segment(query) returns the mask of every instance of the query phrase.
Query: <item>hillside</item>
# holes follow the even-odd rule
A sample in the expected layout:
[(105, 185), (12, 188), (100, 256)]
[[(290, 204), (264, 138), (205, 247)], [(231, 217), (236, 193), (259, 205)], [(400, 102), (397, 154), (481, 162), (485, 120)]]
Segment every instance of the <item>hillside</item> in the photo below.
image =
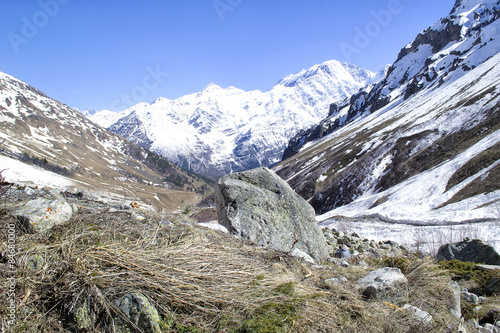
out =
[(415, 40), (403, 48), (383, 81), (366, 88), (345, 101), (334, 106), (335, 112), (309, 131), (304, 132), (292, 140), (288, 148), (299, 152), (274, 168), (292, 187), (312, 204), (323, 220), (338, 215), (354, 217), (375, 215), (386, 221), (431, 224), (498, 219), (499, 189), (499, 154), (500, 126), (499, 115), (500, 73), (498, 69), (500, 43), (498, 37), (500, 5), (498, 1), (457, 1), (450, 15), (419, 34)]
[[(92, 190), (108, 197), (123, 201), (139, 201), (166, 209), (174, 210), (196, 201), (209, 190), (209, 186), (200, 178), (181, 169), (160, 156), (156, 155), (93, 123), (76, 111), (61, 103), (50, 98), (35, 88), (4, 73), (0, 73), (0, 144), (4, 174), (9, 181), (38, 181), (42, 178), (53, 178), (67, 179), (60, 184), (72, 184), (87, 190)], [(19, 162), (32, 166), (24, 168)], [(35, 174), (40, 174), (34, 180)], [(54, 172), (60, 176), (55, 177)]]

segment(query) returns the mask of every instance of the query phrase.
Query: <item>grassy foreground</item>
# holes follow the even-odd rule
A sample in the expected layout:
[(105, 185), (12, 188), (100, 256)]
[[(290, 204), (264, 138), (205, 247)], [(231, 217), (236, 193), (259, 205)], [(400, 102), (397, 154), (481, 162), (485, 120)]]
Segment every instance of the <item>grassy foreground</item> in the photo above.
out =
[[(212, 230), (199, 228), (187, 214), (172, 215), (168, 224), (159, 213), (141, 212), (147, 219), (140, 221), (133, 217), (138, 213), (131, 210), (111, 210), (103, 204), (92, 202), (78, 202), (79, 210), (68, 223), (38, 234), (28, 234), (21, 231), (14, 217), (4, 210), (0, 218), (3, 231), (15, 223), (15, 322), (9, 325), (8, 286), (4, 285), (0, 301), (1, 332), (113, 332), (115, 318), (123, 317), (113, 302), (126, 293), (139, 292), (146, 296), (156, 307), (160, 315), (162, 332), (453, 332), (460, 322), (447, 311), (452, 295), (449, 285), (451, 274), (428, 258), (386, 258), (371, 261), (368, 266), (339, 267), (332, 264), (315, 267), (281, 253), (264, 249)], [(423, 324), (415, 320), (411, 315), (388, 303), (363, 299), (357, 291), (355, 281), (373, 269), (389, 265), (400, 267), (409, 280), (409, 303), (429, 312), (435, 318), (431, 324)], [(2, 251), (1, 277), (4, 282), (12, 276), (7, 255), (8, 232), (1, 233)], [(323, 284), (324, 279), (342, 275), (349, 280), (333, 289), (326, 289)], [(81, 312), (82, 304), (87, 311)]]

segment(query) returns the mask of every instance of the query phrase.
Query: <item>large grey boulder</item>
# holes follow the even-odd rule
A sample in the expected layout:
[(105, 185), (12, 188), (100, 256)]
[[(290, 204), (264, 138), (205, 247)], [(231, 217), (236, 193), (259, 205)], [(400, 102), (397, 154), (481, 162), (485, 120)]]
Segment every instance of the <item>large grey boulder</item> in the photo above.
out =
[(486, 244), (479, 240), (468, 240), (468, 239), (461, 242), (442, 245), (439, 249), (437, 255), (437, 260), (439, 261), (456, 259), (465, 262), (483, 263), (489, 265), (500, 265), (500, 255), (496, 252), (494, 248), (487, 244)]
[(62, 224), (70, 220), (73, 214), (73, 208), (63, 197), (59, 196), (50, 199), (40, 198), (26, 202), (13, 210), (12, 214), (18, 218), (23, 223), (27, 230), (41, 232), (50, 228), (57, 224)]
[(241, 238), (246, 239), (266, 247), (286, 252), (291, 252), (296, 249), (306, 253), (316, 260), (325, 260), (328, 256), (328, 249), (322, 232), (315, 221), (315, 211), (306, 201), (293, 191), (288, 184), (272, 171), (266, 168), (260, 168), (240, 173), (230, 174), (219, 179), (216, 185), (215, 192), (216, 206), (220, 224), (226, 227), (230, 233)]
[(407, 293), (408, 282), (406, 277), (402, 273), (399, 268), (390, 268), (388, 267), (375, 270), (370, 273), (365, 277), (358, 280), (357, 282), (360, 287), (360, 292), (367, 298), (371, 298), (392, 303), (397, 305), (406, 303), (408, 298)]

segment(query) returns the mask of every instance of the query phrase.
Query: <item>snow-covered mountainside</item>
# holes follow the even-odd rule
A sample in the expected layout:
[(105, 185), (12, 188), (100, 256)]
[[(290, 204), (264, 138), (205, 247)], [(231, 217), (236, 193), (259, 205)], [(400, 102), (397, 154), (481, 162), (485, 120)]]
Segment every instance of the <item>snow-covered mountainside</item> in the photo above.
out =
[(341, 101), (366, 85), (382, 78), (386, 73), (374, 73), (339, 61), (329, 61), (284, 78), (268, 92), (254, 91), (247, 92), (233, 87), (225, 89), (211, 83), (203, 91), (172, 100), (161, 98), (150, 104), (142, 103), (120, 113), (105, 111), (91, 115), (90, 119), (137, 144), (160, 154), (176, 164), (202, 174), (215, 177), (260, 166), (268, 166), (279, 162), (289, 139), (300, 130), (308, 128), (328, 115), (328, 106), (335, 101)]
[[(11, 76), (0, 72), (0, 153), (5, 156), (0, 159), (0, 169), (9, 180), (37, 181), (39, 177), (34, 173), (47, 175), (47, 172), (29, 171), (41, 168), (61, 175), (52, 177), (42, 176), (57, 181), (57, 183), (72, 182), (87, 190), (96, 189), (119, 194), (131, 200), (143, 200), (151, 204), (159, 204), (165, 208), (178, 209), (177, 200), (195, 201), (197, 194), (178, 191), (189, 187), (202, 193), (204, 183), (196, 177), (187, 173), (158, 155), (150, 152), (95, 124), (75, 110), (50, 98), (38, 90)], [(32, 166), (23, 168), (19, 167), (21, 161)], [(158, 186), (154, 195), (149, 187), (155, 185)], [(66, 180), (62, 180), (60, 176), (64, 176)]]
[(394, 105), (408, 99), (424, 88), (432, 88), (437, 89), (446, 83), (451, 83), (495, 54), (500, 47), (498, 22), (499, 10), (499, 1), (489, 0), (484, 1), (474, 0), (457, 0), (449, 16), (438, 21), (430, 27), (422, 32), (409, 44), (401, 50), (395, 62), (389, 69), (385, 78), (376, 84), (367, 87), (340, 103), (330, 105), (330, 114), (317, 125), (298, 134), (290, 141), (283, 156), (283, 160), (293, 155), (304, 145), (308, 142), (316, 140), (351, 122), (370, 114), (389, 104)]
[(500, 1), (458, 0), (449, 16), (440, 20), (417, 36), (413, 42), (403, 48), (384, 80), (364, 89), (347, 100), (332, 107), (334, 112), (317, 126), (294, 138), (289, 145), (290, 157), (275, 168), (277, 172), (313, 205), (323, 220), (336, 215), (350, 216), (373, 215), (385, 221), (399, 221), (432, 223), (455, 222), (478, 219), (500, 219), (500, 13)]

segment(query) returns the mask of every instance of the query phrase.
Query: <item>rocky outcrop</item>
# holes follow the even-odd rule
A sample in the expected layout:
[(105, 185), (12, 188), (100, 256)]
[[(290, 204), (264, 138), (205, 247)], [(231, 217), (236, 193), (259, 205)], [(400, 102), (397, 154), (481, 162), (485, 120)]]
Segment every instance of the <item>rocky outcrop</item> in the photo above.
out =
[(270, 248), (286, 252), (291, 252), (296, 249), (306, 253), (316, 260), (325, 260), (328, 256), (327, 246), (323, 235), (316, 223), (314, 209), (303, 199), (292, 190), (289, 185), (272, 171), (266, 168), (259, 168), (250, 171), (228, 175), (219, 179), (215, 190), (216, 206), (220, 223), (228, 229), (230, 233), (239, 237)]
[(407, 302), (407, 292), (408, 280), (402, 273), (400, 269), (387, 267), (385, 268), (377, 269), (369, 274), (365, 277), (358, 280), (357, 282), (360, 286), (360, 291), (364, 297), (376, 299), (398, 305), (399, 304), (403, 304)]
[(439, 249), (437, 255), (437, 260), (439, 261), (456, 259), (461, 261), (468, 262), (481, 263), (489, 265), (500, 265), (500, 255), (496, 252), (494, 248), (489, 245), (484, 243), (480, 240), (464, 240), (464, 241), (456, 243), (442, 245)]

